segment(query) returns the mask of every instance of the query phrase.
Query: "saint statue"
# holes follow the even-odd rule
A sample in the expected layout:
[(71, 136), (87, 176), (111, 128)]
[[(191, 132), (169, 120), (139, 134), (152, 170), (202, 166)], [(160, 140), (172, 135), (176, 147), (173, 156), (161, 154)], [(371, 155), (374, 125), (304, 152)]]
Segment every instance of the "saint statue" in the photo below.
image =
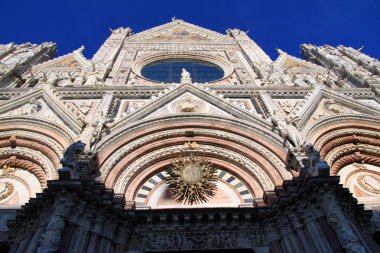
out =
[(181, 84), (190, 83), (192, 83), (191, 76), (190, 78), (190, 74), (187, 70), (186, 72), (186, 69), (182, 68), (181, 77)]

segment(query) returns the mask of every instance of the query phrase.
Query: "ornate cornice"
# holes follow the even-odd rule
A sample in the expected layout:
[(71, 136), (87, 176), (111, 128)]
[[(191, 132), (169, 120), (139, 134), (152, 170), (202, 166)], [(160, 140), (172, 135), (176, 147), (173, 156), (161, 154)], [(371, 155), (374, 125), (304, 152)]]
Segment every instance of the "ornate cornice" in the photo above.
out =
[[(45, 134), (51, 138), (55, 139), (58, 142), (64, 147), (68, 146), (71, 143), (73, 143), (75, 138), (73, 133), (65, 126), (60, 125), (55, 122), (50, 121), (44, 118), (33, 117), (21, 116), (1, 116), (0, 118), (2, 123), (0, 126), (0, 128), (5, 129), (7, 128), (12, 131), (17, 129), (24, 130), (31, 130), (32, 132), (36, 132), (43, 134)], [(34, 126), (38, 127), (38, 131), (29, 127)], [(50, 135), (52, 131), (55, 135)], [(49, 130), (46, 132), (43, 130)]]
[(348, 114), (337, 114), (339, 115), (330, 116), (321, 118), (304, 130), (305, 136), (306, 141), (313, 141), (311, 140), (317, 141), (321, 136), (320, 131), (327, 127), (332, 127), (339, 123), (344, 123), (347, 128), (352, 128), (352, 124), (355, 122), (362, 123), (375, 126), (374, 127), (378, 126), (378, 121), (379, 123), (380, 117), (378, 116), (374, 116), (358, 114), (354, 115)]

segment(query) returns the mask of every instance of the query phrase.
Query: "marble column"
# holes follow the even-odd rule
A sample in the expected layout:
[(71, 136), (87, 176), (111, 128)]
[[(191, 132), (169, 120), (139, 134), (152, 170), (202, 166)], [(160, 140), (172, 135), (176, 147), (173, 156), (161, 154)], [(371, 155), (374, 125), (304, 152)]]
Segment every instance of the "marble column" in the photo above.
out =
[(85, 210), (80, 218), (77, 223), (77, 227), (75, 229), (68, 253), (85, 252), (88, 243), (90, 230), (92, 225), (93, 215), (93, 211), (91, 210)]
[(334, 253), (345, 253), (345, 251), (343, 247), (342, 247), (338, 238), (335, 232), (332, 228), (327, 222), (326, 217), (319, 217), (318, 216), (317, 221), (325, 235)]
[(306, 234), (307, 234), (313, 247), (313, 251), (319, 253), (334, 253), (334, 252), (329, 243), (326, 237), (317, 221), (313, 211), (309, 208), (305, 210), (300, 210), (299, 212), (303, 220), (304, 225)]
[(344, 214), (337, 202), (337, 200), (334, 194), (328, 191), (324, 191), (320, 196), (320, 201), (322, 210), (324, 211), (327, 217), (327, 223), (332, 227), (336, 234), (340, 243), (343, 247), (347, 253), (363, 253), (368, 252), (360, 239), (350, 225), (350, 221)]
[(72, 196), (68, 196), (63, 195), (56, 198), (53, 211), (48, 224), (41, 239), (41, 243), (35, 252), (40, 253), (50, 253), (54, 252), (58, 250), (60, 244), (63, 231), (65, 227), (66, 220), (70, 213), (72, 206), (74, 206), (74, 202)]
[(106, 218), (102, 233), (102, 237), (100, 239), (98, 244), (99, 246), (100, 251), (105, 253), (109, 252), (113, 252), (113, 243), (115, 238), (115, 234), (117, 225), (117, 221), (112, 219), (111, 217), (106, 217)]
[(303, 253), (302, 247), (301, 249), (300, 247), (300, 243), (294, 231), (292, 230), (290, 222), (285, 216), (283, 212), (277, 219), (278, 226), (280, 227), (280, 231), (282, 239), (281, 242), (282, 242), (282, 246), (285, 251), (286, 252), (299, 253)]
[(293, 211), (289, 213), (288, 216), (291, 222), (292, 226), (296, 232), (300, 241), (302, 246), (305, 253), (312, 253), (312, 249), (310, 248), (308, 240), (305, 234), (301, 224), (297, 215), (294, 211)]
[(264, 227), (267, 239), (268, 239), (269, 245), (270, 248), (272, 253), (284, 253), (284, 252), (281, 246), (281, 239), (280, 241), (281, 236), (277, 228), (277, 224), (271, 219), (267, 219), (264, 224)]
[(124, 222), (125, 223), (120, 224), (117, 229), (117, 234), (115, 242), (116, 244), (116, 248), (115, 253), (121, 253), (125, 252), (127, 247), (129, 238), (130, 236), (130, 232), (128, 228), (128, 223)]
[(86, 253), (91, 253), (96, 251), (96, 250), (99, 239), (99, 237), (103, 228), (104, 219), (104, 214), (102, 213), (97, 213), (95, 218), (95, 222), (93, 226), (92, 227), (89, 242)]

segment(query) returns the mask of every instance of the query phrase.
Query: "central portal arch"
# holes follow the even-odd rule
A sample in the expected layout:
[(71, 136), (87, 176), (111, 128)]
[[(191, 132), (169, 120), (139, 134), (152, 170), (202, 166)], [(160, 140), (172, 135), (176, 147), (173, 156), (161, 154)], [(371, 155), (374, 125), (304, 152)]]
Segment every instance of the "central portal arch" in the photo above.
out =
[[(256, 128), (247, 122), (207, 116), (209, 117), (165, 117), (141, 122), (119, 129), (99, 143), (99, 149), (100, 177), (104, 182), (107, 188), (113, 189), (115, 193), (125, 195), (126, 200), (138, 207), (161, 208), (185, 208), (167, 197), (167, 187), (163, 181), (165, 177), (165, 172), (173, 160), (185, 153), (189, 153), (209, 159), (214, 167), (218, 170), (218, 191), (216, 196), (220, 201), (211, 201), (198, 207), (238, 207), (244, 205), (253, 205), (262, 204), (266, 193), (273, 192), (276, 186), (281, 186), (284, 180), (289, 180), (293, 177), (285, 162), (287, 153), (282, 144), (282, 138), (275, 133), (261, 127)], [(184, 150), (184, 142), (196, 142), (199, 147), (195, 150)]]

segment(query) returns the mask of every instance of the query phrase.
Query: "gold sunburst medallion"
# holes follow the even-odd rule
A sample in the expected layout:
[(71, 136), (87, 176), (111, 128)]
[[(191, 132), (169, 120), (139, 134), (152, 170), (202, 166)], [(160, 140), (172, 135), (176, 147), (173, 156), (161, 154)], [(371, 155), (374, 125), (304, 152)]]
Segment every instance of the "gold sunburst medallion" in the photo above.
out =
[(206, 202), (215, 195), (215, 189), (217, 180), (216, 169), (212, 167), (210, 161), (204, 157), (195, 156), (191, 154), (186, 156), (180, 156), (172, 161), (172, 166), (166, 171), (169, 175), (166, 179), (166, 183), (169, 184), (169, 193), (174, 197), (177, 202), (192, 205)]

